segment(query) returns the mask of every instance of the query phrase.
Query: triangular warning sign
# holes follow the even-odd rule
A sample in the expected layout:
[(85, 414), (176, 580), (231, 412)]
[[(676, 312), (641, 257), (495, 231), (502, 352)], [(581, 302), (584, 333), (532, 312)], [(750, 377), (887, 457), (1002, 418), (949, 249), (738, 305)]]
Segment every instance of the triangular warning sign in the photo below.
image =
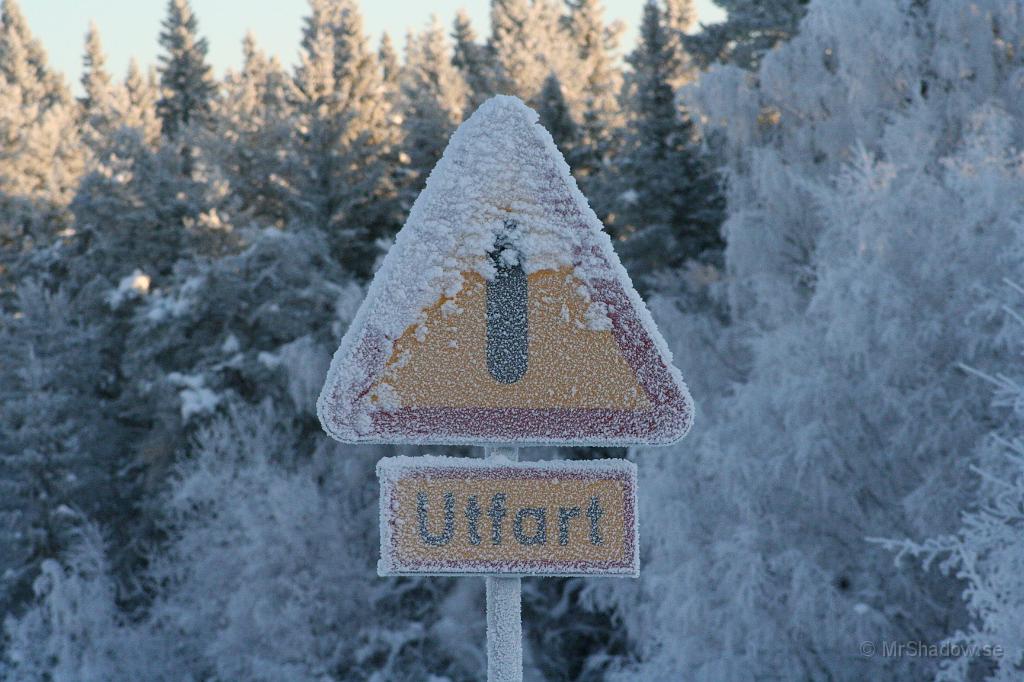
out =
[(692, 422), (692, 401), (665, 343), (548, 132), (537, 123), (537, 114), (515, 97), (498, 96), (485, 103), (455, 132), (369, 289), (368, 294), (335, 355), (317, 407), (325, 431), (343, 442), (474, 444), (612, 445), (672, 443), (685, 435)]

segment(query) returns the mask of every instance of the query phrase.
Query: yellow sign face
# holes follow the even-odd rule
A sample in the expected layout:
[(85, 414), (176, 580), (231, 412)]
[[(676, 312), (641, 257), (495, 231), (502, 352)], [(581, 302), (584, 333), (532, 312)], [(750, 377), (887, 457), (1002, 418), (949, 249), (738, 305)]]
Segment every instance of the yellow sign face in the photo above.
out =
[(440, 457), (394, 458), (382, 459), (377, 468), (381, 486), (381, 575), (427, 574), (440, 575), (488, 574), (545, 575), (639, 575), (636, 503), (636, 472), (634, 464), (624, 460), (527, 463)]
[(453, 136), (377, 274), (334, 357), (316, 408), (326, 433), (343, 442), (484, 445), (664, 445), (679, 441), (692, 425), (693, 403), (665, 342), (618, 258), (611, 242), (534, 113), (514, 98), (496, 97), (481, 107)]
[(487, 281), (475, 272), (462, 272), (466, 284), (453, 299), (441, 298), (424, 313), (425, 320), (408, 328), (396, 342), (381, 382), (374, 388), (385, 387), (403, 406), (463, 408), (583, 408), (625, 411), (650, 411), (651, 404), (615, 340), (610, 324), (604, 329), (598, 320), (588, 319), (590, 304), (580, 293), (584, 284), (572, 276), (571, 269), (543, 270), (528, 275), (527, 302), (529, 325), (527, 352), (529, 361), (522, 377), (507, 383), (496, 380), (488, 366), (487, 301)]

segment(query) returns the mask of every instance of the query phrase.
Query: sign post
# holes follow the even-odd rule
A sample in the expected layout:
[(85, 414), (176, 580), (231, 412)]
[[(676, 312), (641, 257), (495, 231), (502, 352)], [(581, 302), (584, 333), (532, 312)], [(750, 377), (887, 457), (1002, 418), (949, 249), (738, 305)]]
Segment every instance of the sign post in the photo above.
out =
[[(511, 577), (489, 576), (485, 578), (487, 638), (488, 682), (523, 682), (522, 649), (521, 578), (517, 576)], [(506, 459), (510, 461), (518, 461), (518, 448), (487, 447), (484, 452), (487, 459)]]
[(682, 439), (692, 424), (693, 404), (666, 344), (547, 131), (537, 123), (537, 115), (516, 98), (499, 96), (484, 103), (455, 133), (373, 281), (332, 362), (316, 408), (325, 432), (342, 442), (484, 446), (485, 458), (386, 457), (376, 466), (380, 485), (380, 576), (418, 575), (483, 576), (486, 580), (488, 679), (494, 682), (522, 681), (521, 577), (527, 576), (639, 576), (636, 465), (626, 460), (518, 462), (518, 446), (597, 446), (666, 445)]

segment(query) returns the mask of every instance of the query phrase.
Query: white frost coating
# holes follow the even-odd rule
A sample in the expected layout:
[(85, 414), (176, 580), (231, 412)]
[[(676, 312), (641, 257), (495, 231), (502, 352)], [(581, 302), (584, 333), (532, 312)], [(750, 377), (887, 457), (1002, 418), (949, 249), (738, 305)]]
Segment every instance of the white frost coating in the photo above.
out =
[(488, 682), (523, 682), (523, 669), (521, 597), (521, 579), (517, 577), (508, 578), (488, 577), (486, 583), (487, 646), (488, 652)]
[[(505, 251), (505, 259), (518, 254), (527, 273), (573, 265), (573, 248), (584, 249), (584, 234), (562, 229), (562, 219), (555, 206), (536, 199), (550, 192), (552, 161), (559, 161), (557, 180), (568, 184), (579, 203), (587, 205), (549, 134), (537, 123), (538, 115), (515, 97), (499, 96), (487, 101), (454, 133), (449, 144), (413, 206), (408, 219), (376, 276), (365, 301), (375, 309), (373, 321), (388, 338), (396, 338), (417, 320), (418, 312), (434, 303), (442, 291), (451, 295), (461, 290), (463, 271), (476, 271), (490, 280), (495, 271), (488, 257), (499, 234), (507, 234), (515, 249)], [(575, 267), (579, 279), (611, 276), (605, 260), (591, 257)], [(610, 241), (592, 212), (594, 230), (599, 233), (611, 254)], [(523, 147), (522, 138), (534, 138), (545, 153), (537, 154), (538, 146)], [(368, 312), (369, 305), (363, 304), (356, 322)], [(510, 233), (505, 224), (513, 218), (517, 225)]]
[[(668, 348), (613, 249), (611, 241), (576, 184), (549, 133), (538, 122), (538, 115), (515, 97), (497, 96), (484, 103), (453, 135), (368, 290), (367, 295), (334, 356), (316, 408), (327, 433), (344, 442), (577, 444), (614, 445), (637, 443), (662, 444), (676, 442), (692, 425), (692, 402)], [(428, 333), (423, 312), (443, 295), (452, 297), (464, 287), (463, 272), (475, 272), (490, 280), (495, 275), (490, 256), (499, 237), (507, 247), (502, 257), (519, 261), (527, 274), (542, 270), (569, 268), (590, 304), (586, 316), (586, 328), (599, 332), (612, 329), (606, 304), (589, 295), (609, 282), (617, 282), (632, 309), (623, 313), (638, 322), (664, 367), (657, 369), (678, 397), (672, 416), (678, 423), (660, 430), (656, 436), (638, 437), (621, 428), (618, 433), (585, 438), (564, 436), (468, 436), (456, 429), (447, 434), (442, 427), (429, 434), (373, 433), (373, 413), (397, 407), (366, 388), (380, 376), (368, 376), (367, 364), (380, 363), (392, 353), (394, 341), (415, 323), (417, 339)], [(442, 310), (446, 316), (461, 313), (454, 304)]]
[[(488, 576), (485, 581), (488, 675), (488, 682), (523, 682), (522, 612), (521, 578)], [(518, 448), (485, 448), (485, 457), (492, 462), (509, 462), (518, 460)]]
[(146, 295), (149, 291), (151, 280), (149, 276), (138, 269), (135, 269), (132, 274), (121, 279), (117, 288), (107, 294), (106, 300), (111, 309), (116, 310), (126, 301)]
[(205, 386), (205, 377), (201, 375), (186, 375), (177, 372), (173, 372), (167, 375), (168, 382), (180, 388), (179, 395), (181, 402), (181, 417), (184, 422), (188, 422), (192, 416), (212, 413), (220, 403), (221, 399), (215, 392)]
[(522, 462), (503, 458), (499, 452), (499, 457), (477, 458), (434, 455), (408, 456), (403, 455), (382, 458), (376, 465), (376, 473), (379, 479), (395, 480), (407, 471), (433, 467), (456, 467), (464, 469), (489, 469), (497, 465), (526, 469), (542, 468), (548, 471), (558, 471), (567, 473), (618, 472), (635, 475), (638, 469), (634, 462), (623, 459), (530, 461)]

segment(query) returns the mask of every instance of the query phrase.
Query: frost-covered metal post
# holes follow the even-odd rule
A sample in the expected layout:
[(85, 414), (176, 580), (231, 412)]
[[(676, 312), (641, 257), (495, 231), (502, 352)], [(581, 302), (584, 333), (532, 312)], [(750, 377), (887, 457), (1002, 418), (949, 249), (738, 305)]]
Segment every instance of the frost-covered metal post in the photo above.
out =
[[(486, 580), (486, 603), (488, 682), (522, 682), (523, 670), (521, 596), (521, 577), (487, 576)], [(518, 449), (513, 447), (485, 447), (485, 457), (490, 460), (518, 461)]]

